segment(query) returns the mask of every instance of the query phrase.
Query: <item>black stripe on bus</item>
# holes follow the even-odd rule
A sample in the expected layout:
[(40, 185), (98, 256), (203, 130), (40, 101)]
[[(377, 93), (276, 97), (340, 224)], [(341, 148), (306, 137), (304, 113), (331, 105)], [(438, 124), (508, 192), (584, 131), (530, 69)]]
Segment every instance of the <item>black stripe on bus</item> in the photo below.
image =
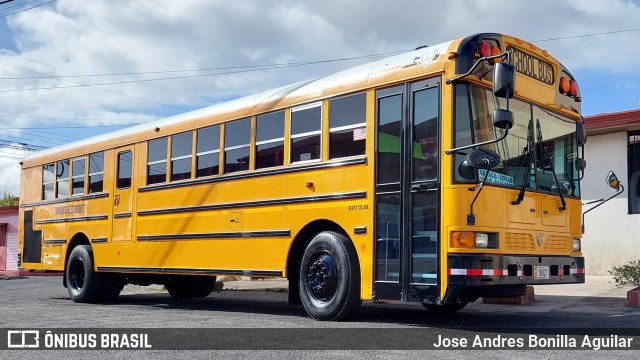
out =
[(365, 226), (355, 226), (354, 229), (354, 234), (359, 234), (357, 235), (366, 234), (367, 232), (367, 227)]
[(90, 241), (93, 243), (105, 243), (107, 242), (107, 238), (95, 238)]
[(137, 236), (137, 241), (151, 241), (174, 240), (187, 240), (210, 239), (246, 238), (271, 237), (290, 237), (290, 230), (266, 230), (264, 231), (231, 232), (207, 233), (179, 234), (144, 235)]
[(211, 177), (185, 181), (150, 185), (145, 186), (138, 189), (139, 192), (143, 192), (157, 190), (205, 184), (223, 181), (233, 180), (280, 174), (303, 171), (345, 166), (367, 164), (367, 158), (356, 158), (346, 160), (298, 166), (294, 166), (285, 168), (255, 172), (231, 175), (226, 175), (215, 177)]
[(64, 239), (51, 239), (47, 240), (44, 240), (44, 244), (52, 245), (53, 244), (66, 244), (67, 241)]
[(59, 223), (74, 222), (87, 221), (100, 220), (104, 220), (108, 219), (108, 215), (100, 215), (96, 216), (73, 217), (64, 218), (60, 218), (40, 220), (36, 220), (35, 223), (38, 224), (46, 224)]
[(115, 213), (113, 216), (113, 218), (127, 218), (132, 216), (132, 213), (130, 212), (124, 212), (120, 213)]
[(108, 266), (98, 266), (96, 270), (107, 272), (118, 272), (141, 273), (166, 273), (191, 274), (229, 275), (252, 276), (257, 276), (282, 277), (282, 271), (276, 270), (247, 270), (225, 269), (213, 269), (191, 268), (178, 268), (146, 267), (130, 267)]
[(193, 206), (152, 210), (143, 210), (137, 212), (138, 216), (165, 214), (173, 213), (190, 212), (224, 209), (274, 205), (301, 203), (304, 202), (311, 202), (335, 200), (349, 199), (366, 198), (366, 191), (358, 191), (360, 192), (343, 193), (320, 195), (304, 196), (289, 198), (266, 200), (262, 200), (246, 202), (229, 203), (209, 205)]
[(104, 198), (108, 197), (110, 193), (104, 192), (100, 193), (97, 193), (79, 196), (75, 196), (63, 198), (42, 201), (30, 203), (21, 204), (20, 206), (21, 208), (37, 206), (44, 205), (54, 204), (79, 201), (95, 199)]

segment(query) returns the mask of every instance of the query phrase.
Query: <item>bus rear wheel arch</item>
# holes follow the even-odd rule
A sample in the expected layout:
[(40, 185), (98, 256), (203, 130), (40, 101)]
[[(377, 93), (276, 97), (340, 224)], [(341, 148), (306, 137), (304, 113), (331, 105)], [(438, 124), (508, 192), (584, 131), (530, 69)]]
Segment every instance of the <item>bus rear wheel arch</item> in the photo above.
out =
[(345, 236), (339, 233), (331, 231), (318, 232), (311, 240), (304, 251), (300, 265), (298, 282), (300, 298), (305, 309), (310, 316), (317, 320), (343, 320), (351, 316), (357, 311), (361, 304), (360, 293), (360, 270), (357, 255), (350, 240)]

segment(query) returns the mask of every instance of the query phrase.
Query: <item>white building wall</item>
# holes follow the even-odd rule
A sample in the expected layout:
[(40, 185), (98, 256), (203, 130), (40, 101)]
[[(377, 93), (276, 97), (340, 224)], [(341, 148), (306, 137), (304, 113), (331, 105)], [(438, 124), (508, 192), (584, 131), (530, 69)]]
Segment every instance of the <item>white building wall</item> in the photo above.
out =
[[(609, 197), (616, 192), (607, 186), (605, 179), (610, 170), (614, 171), (625, 188), (625, 192), (617, 197), (589, 213), (585, 217), (585, 233), (583, 237), (582, 246), (587, 275), (609, 275), (608, 271), (614, 266), (622, 265), (629, 261), (640, 258), (640, 214), (628, 215), (628, 172), (627, 157), (628, 135), (625, 131), (603, 135), (589, 136), (585, 145), (585, 158), (588, 162), (581, 188), (583, 202)], [(583, 211), (588, 209), (594, 205), (584, 205)]]

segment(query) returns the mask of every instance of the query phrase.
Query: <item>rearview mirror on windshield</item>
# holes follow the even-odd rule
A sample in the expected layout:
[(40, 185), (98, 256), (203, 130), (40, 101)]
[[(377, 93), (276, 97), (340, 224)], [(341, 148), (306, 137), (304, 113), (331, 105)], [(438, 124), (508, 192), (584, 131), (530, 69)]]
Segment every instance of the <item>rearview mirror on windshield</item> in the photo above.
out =
[(514, 119), (513, 114), (510, 110), (500, 109), (495, 109), (492, 118), (494, 126), (501, 129), (511, 129), (514, 123)]

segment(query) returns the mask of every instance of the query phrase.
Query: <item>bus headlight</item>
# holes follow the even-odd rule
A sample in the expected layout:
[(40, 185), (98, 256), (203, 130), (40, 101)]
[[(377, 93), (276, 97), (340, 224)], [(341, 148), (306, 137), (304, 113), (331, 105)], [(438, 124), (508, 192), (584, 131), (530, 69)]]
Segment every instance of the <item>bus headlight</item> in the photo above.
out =
[(577, 252), (581, 251), (581, 240), (578, 238), (574, 238), (573, 241), (573, 252)]
[(475, 238), (475, 246), (479, 248), (487, 248), (489, 244), (489, 238), (488, 234), (484, 233), (476, 233)]

